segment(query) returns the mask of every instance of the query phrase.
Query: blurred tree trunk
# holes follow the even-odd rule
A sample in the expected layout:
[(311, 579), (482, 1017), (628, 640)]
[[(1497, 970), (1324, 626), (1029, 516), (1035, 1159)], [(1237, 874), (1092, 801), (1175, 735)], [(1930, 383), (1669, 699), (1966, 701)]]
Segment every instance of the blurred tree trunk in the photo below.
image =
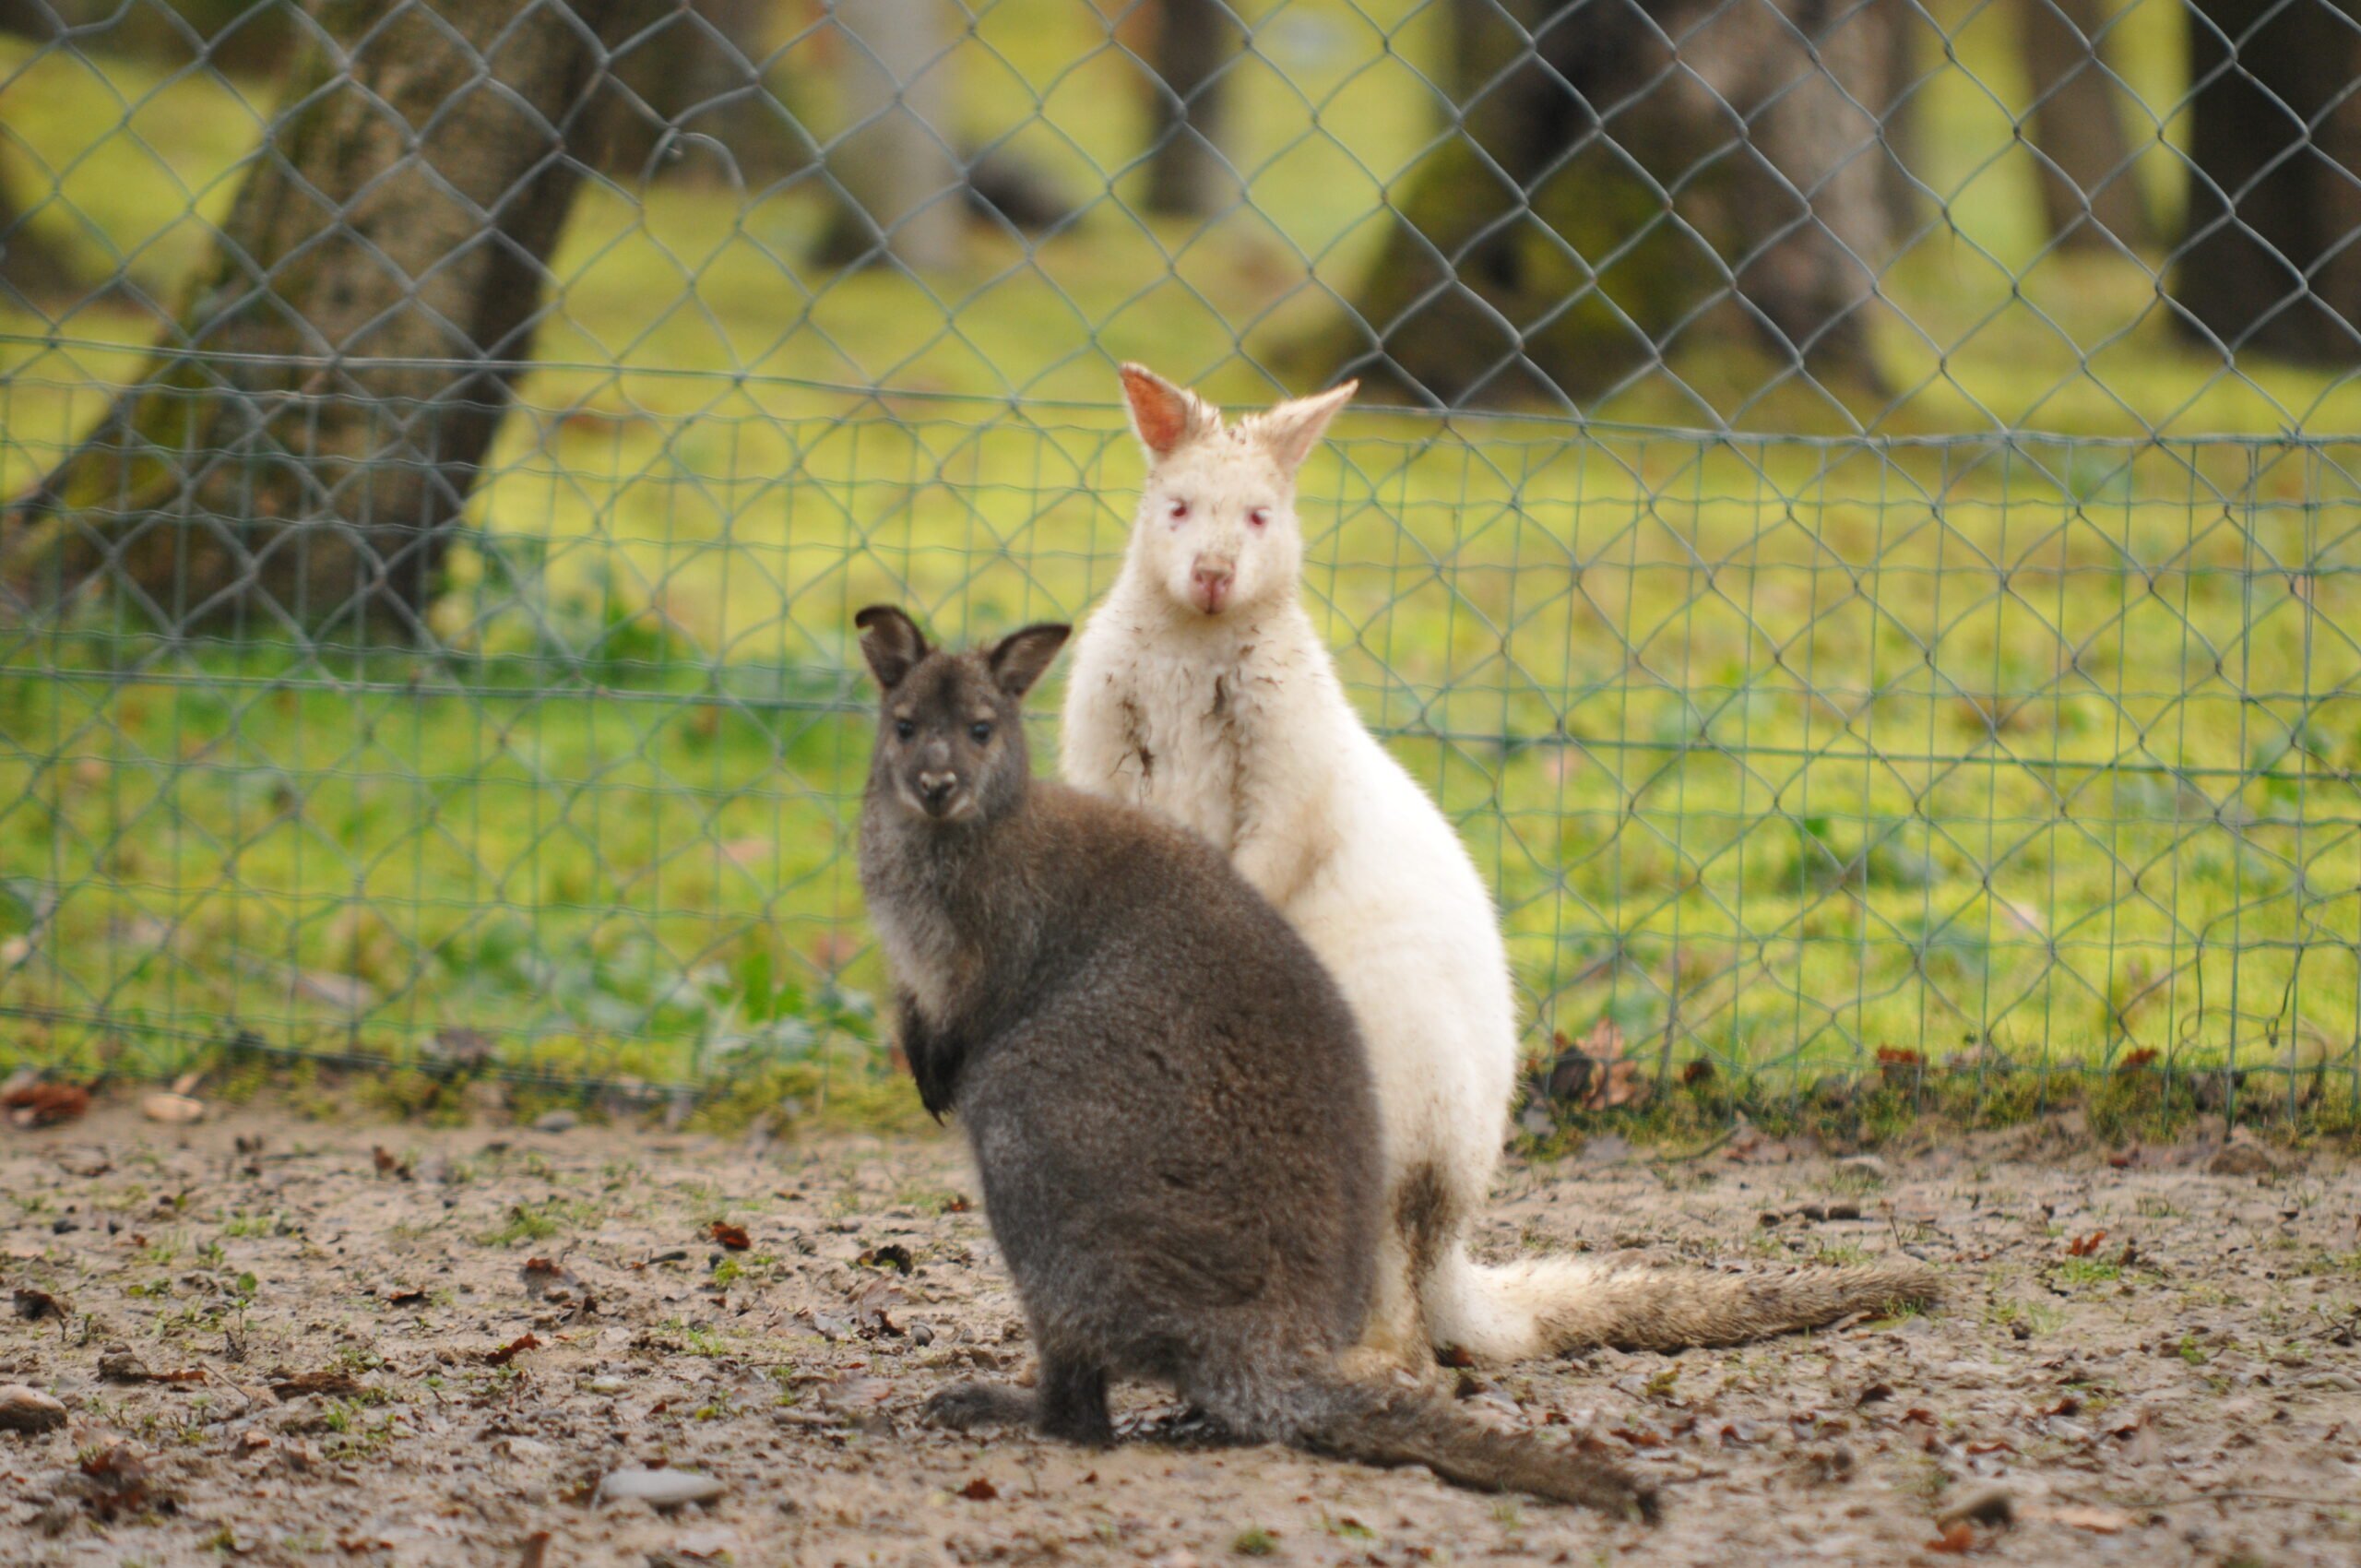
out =
[(1940, 42), (1940, 33), (1916, 0), (1876, 0), (1884, 14), (1879, 25), (1880, 59), (1873, 86), (1878, 97), (1868, 101), (1876, 113), (1882, 153), (1878, 164), (1880, 194), (1885, 229), (1895, 244), (1901, 244), (1924, 223), (1930, 205), (1922, 187), (1922, 79), (1928, 73), (1928, 42)]
[(1156, 91), (1146, 207), (1153, 212), (1208, 218), (1225, 210), (1240, 197), (1240, 188), (1223, 154), (1228, 78), (1222, 69), (1234, 57), (1242, 36), (1225, 0), (1163, 0), (1154, 56), (1149, 63), (1163, 85)]
[(44, 42), (57, 34), (62, 20), (55, 0), (0, 0), (0, 31)]
[(249, 75), (269, 74), (282, 65), (295, 43), (286, 0), (0, 0), (0, 30), (47, 42), (71, 28), (76, 34), (71, 48), (103, 55), (133, 55), (179, 65), (199, 56), (221, 70)]
[(1888, 249), (1875, 105), (1884, 102), (1891, 6), (1833, 7), (1804, 0), (1727, 6), (1720, 0), (1453, 0), (1457, 63), (1453, 89), (1464, 127), (1399, 183), (1395, 229), (1339, 328), (1303, 349), (1321, 374), (1358, 371), (1443, 405), (1535, 398), (1561, 403), (1623, 384), (1682, 344), (1750, 331), (1786, 363), (1879, 388), (1864, 316)]
[(12, 293), (40, 315), (59, 304), (70, 303), (88, 294), (90, 286), (65, 254), (30, 228), (26, 214), (18, 208), (4, 184), (0, 184), (0, 300)]
[(2349, 17), (2325, 0), (2194, 0), (2189, 14), (2192, 82), (2188, 224), (2172, 291), (2187, 331), (2232, 352), (2251, 350), (2300, 361), (2350, 364), (2361, 355), (2361, 258), (2351, 241), (2361, 229), (2361, 101), (2351, 89), (2361, 72), (2361, 47)]
[(2049, 232), (2064, 245), (2078, 248), (2139, 248), (2150, 243), (2151, 231), (2119, 113), (2122, 89), (2106, 69), (2105, 18), (2098, 0), (2019, 0), (2022, 44), (2033, 96), (2031, 141), (2042, 159), (2038, 183)]
[(177, 322), (90, 437), (0, 520), (0, 584), (21, 604), (54, 608), (92, 584), (114, 587), (168, 628), (300, 626), (317, 636), (374, 622), (414, 631), (445, 544), (510, 398), (513, 362), (527, 358), (544, 295), (545, 264), (579, 181), (564, 150), (597, 81), (600, 43), (625, 31), (627, 0), (574, 0), (571, 18), (534, 0), (308, 0), (315, 39), (294, 67), (288, 113), (271, 123)]
[[(7, 191), (5, 178), (0, 178), (0, 299), (10, 292), (42, 315), (43, 306), (80, 291), (76, 269), (57, 249), (28, 227), (27, 217)], [(66, 18), (61, 16), (55, 0), (0, 0), (0, 31), (44, 44), (56, 38)]]
[(647, 33), (633, 40), (611, 68), (621, 103), (610, 117), (600, 163), (608, 172), (625, 178), (658, 176), (673, 171), (692, 178), (741, 180), (764, 184), (809, 161), (810, 142), (772, 92), (765, 78), (778, 0), (650, 0), (663, 14)]
[(948, 269), (960, 256), (967, 184), (961, 162), (952, 151), (949, 110), (950, 54), (954, 41), (948, 0), (830, 0), (834, 19), (842, 38), (842, 86), (847, 127), (825, 148), (825, 168), (840, 199), (818, 254), (830, 266), (869, 266), (893, 261), (917, 272)]

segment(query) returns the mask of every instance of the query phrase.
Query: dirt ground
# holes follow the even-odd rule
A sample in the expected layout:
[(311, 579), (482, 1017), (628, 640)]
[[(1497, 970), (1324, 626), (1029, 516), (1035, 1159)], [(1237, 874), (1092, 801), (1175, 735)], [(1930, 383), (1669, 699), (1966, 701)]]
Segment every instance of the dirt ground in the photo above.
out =
[[(932, 1431), (916, 1419), (928, 1394), (973, 1371), (1024, 1376), (1029, 1352), (955, 1137), (838, 1138), (805, 1146), (616, 1130), (319, 1125), (258, 1106), (178, 1129), (113, 1105), (52, 1130), (0, 1129), (0, 1264), (18, 1307), (0, 1328), (0, 1378), (62, 1401), (63, 1427), (0, 1435), (0, 1562), (799, 1563), (1533, 1562), (1696, 1564), (2026, 1562), (2354, 1564), (2361, 1540), (2361, 1173), (2317, 1152), (2260, 1173), (2210, 1174), (2207, 1146), (2143, 1151), (2124, 1167), (2058, 1126), (1852, 1165), (1741, 1137), (1694, 1160), (1662, 1161), (1604, 1138), (1565, 1162), (1513, 1167), (1484, 1244), (1618, 1249), (1751, 1268), (1909, 1247), (1949, 1268), (1952, 1296), (1940, 1311), (1729, 1351), (1591, 1357), (1453, 1377), (1477, 1408), (1612, 1452), (1665, 1487), (1668, 1518), (1655, 1531), (1551, 1505), (1461, 1493), (1430, 1478), (1197, 1442), (1155, 1390), (1126, 1394), (1127, 1443), (1111, 1453)], [(719, 1495), (669, 1510), (597, 1491), (618, 1470), (707, 1477)], [(1982, 1498), (2012, 1522), (1944, 1526), (1938, 1517)]]

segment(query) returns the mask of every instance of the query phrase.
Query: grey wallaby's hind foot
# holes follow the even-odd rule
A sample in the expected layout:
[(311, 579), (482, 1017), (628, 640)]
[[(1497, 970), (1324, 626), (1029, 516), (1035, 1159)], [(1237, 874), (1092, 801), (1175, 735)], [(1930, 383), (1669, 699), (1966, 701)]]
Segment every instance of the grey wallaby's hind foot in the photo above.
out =
[(967, 1384), (938, 1395), (927, 1418), (961, 1430), (1018, 1421), (1077, 1444), (1111, 1443), (1108, 1378), (1151, 1377), (1199, 1402), (1231, 1433), (1384, 1465), (1423, 1464), (1456, 1482), (1651, 1517), (1652, 1494), (1596, 1461), (1524, 1435), (1492, 1432), (1444, 1401), (1354, 1382), (1341, 1368), (1369, 1317), (1384, 1198), (1378, 1104), (1354, 1014), (1309, 945), (1206, 840), (1141, 813), (1031, 778), (1019, 703), (1065, 638), (1064, 627), (1029, 626), (982, 652), (941, 653), (900, 611), (874, 606), (859, 614), (862, 649), (884, 693), (860, 828), (861, 885), (896, 982), (900, 1043), (928, 1110), (956, 1114), (975, 1157), (987, 1213), (1042, 1356), (1035, 1389)]
[(1008, 1384), (973, 1381), (955, 1384), (931, 1396), (921, 1415), (927, 1424), (962, 1432), (1003, 1427), (1031, 1427), (1050, 1437), (1084, 1446), (1111, 1447), (1117, 1439), (1107, 1404), (1106, 1374), (1083, 1366), (1052, 1364), (1045, 1369), (1038, 1387), (1030, 1390)]
[(969, 1431), (1005, 1427), (1031, 1427), (1038, 1419), (1038, 1400), (1031, 1391), (1010, 1385), (970, 1381), (956, 1384), (929, 1397), (920, 1415), (926, 1424), (955, 1431)]

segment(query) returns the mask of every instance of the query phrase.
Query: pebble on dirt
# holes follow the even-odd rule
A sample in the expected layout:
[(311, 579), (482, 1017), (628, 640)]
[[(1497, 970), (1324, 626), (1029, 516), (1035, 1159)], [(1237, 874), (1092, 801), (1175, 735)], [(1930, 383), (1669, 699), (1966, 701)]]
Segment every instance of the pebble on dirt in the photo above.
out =
[(66, 1406), (48, 1394), (23, 1385), (0, 1386), (0, 1430), (30, 1432), (52, 1431), (65, 1424), (67, 1418)]
[(719, 1496), (727, 1490), (724, 1482), (707, 1476), (668, 1468), (658, 1469), (627, 1468), (610, 1473), (599, 1482), (596, 1496), (598, 1502), (643, 1501), (658, 1510), (709, 1501)]

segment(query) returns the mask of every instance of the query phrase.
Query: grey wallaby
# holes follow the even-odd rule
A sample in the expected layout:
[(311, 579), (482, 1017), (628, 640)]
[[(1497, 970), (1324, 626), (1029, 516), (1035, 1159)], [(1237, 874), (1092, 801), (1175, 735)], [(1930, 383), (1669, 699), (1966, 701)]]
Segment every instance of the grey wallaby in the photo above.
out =
[(1049, 1435), (1090, 1445), (1112, 1443), (1108, 1380), (1126, 1375), (1167, 1382), (1233, 1435), (1381, 1466), (1423, 1464), (1446, 1479), (1655, 1519), (1655, 1494), (1600, 1459), (1483, 1425), (1436, 1391), (1349, 1368), (1370, 1300), (1383, 1194), (1375, 1094), (1354, 1018), (1326, 971), (1287, 922), (1204, 841), (1139, 811), (1032, 778), (1019, 704), (1069, 636), (1065, 625), (1029, 625), (983, 651), (933, 651), (907, 614), (881, 605), (858, 613), (862, 650), (884, 694), (860, 823), (860, 871), (870, 914), (895, 972), (902, 1046), (926, 1108), (956, 1113), (976, 1157), (991, 1229), (1014, 1278), (1041, 1361), (1036, 1389), (964, 1383), (931, 1401), (930, 1419), (955, 1428), (1028, 1421)]

